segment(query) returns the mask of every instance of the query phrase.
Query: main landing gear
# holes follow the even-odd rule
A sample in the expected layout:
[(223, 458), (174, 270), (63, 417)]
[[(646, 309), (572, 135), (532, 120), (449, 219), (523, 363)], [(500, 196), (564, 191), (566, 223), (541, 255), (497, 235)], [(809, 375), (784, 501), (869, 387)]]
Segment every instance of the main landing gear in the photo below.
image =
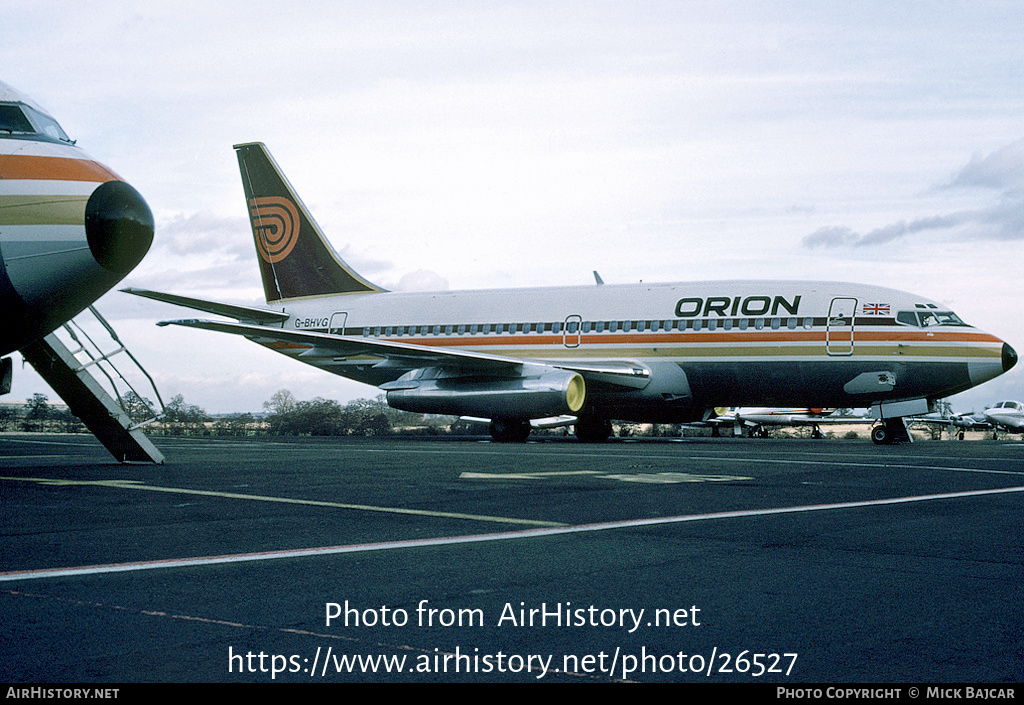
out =
[[(510, 443), (518, 443), (525, 442), (531, 431), (530, 421), (499, 419), (493, 419), (490, 424), (489, 430), (492, 438), (495, 442)], [(588, 417), (579, 417), (574, 424), (576, 438), (582, 442), (591, 442), (598, 443), (606, 441), (612, 434), (612, 425), (610, 420), (602, 418)]]
[(587, 442), (600, 443), (605, 441), (612, 435), (612, 428), (611, 421), (608, 419), (584, 416), (580, 416), (575, 423), (575, 434), (580, 442)]
[(879, 424), (874, 426), (871, 431), (871, 439), (876, 444), (883, 444), (888, 445), (892, 444), (911, 443), (912, 439), (907, 429), (903, 417), (893, 418), (883, 419)]
[(489, 429), (493, 440), (497, 442), (507, 442), (518, 443), (525, 442), (530, 433), (531, 427), (529, 421), (507, 420), (495, 419), (491, 421)]

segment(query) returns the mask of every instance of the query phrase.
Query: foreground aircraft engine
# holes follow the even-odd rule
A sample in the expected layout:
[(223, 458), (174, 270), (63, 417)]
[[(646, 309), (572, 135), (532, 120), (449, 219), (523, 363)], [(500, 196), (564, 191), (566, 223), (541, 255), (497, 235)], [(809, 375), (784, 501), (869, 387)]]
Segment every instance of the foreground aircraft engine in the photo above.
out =
[(577, 372), (547, 368), (515, 377), (488, 377), (446, 376), (444, 371), (437, 368), (415, 370), (396, 381), (381, 386), (387, 393), (387, 401), (392, 407), (412, 412), (522, 420), (541, 418), (576, 413), (582, 408), (586, 397), (586, 387), (583, 377)]

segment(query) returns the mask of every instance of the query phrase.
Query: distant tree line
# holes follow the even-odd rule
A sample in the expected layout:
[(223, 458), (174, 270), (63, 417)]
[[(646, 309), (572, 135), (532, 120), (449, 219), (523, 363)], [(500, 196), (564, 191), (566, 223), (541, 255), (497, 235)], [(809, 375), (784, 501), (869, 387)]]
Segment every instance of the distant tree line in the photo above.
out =
[[(336, 401), (318, 397), (311, 400), (298, 400), (290, 391), (281, 389), (263, 404), (263, 414), (244, 413), (213, 417), (199, 406), (186, 403), (181, 394), (172, 398), (157, 421), (147, 425), (146, 432), (151, 435), (197, 436), (383, 436), (400, 429), (407, 432), (433, 433), (446, 432), (451, 419), (443, 421), (392, 409), (381, 395), (375, 399), (358, 399), (343, 405)], [(151, 401), (129, 396), (126, 405), (133, 419), (140, 421), (147, 416)]]
[[(396, 433), (407, 435), (477, 435), (489, 437), (487, 423), (447, 416), (432, 416), (396, 410), (388, 406), (383, 395), (373, 399), (357, 399), (344, 404), (320, 397), (309, 400), (298, 400), (289, 390), (281, 389), (263, 404), (263, 413), (242, 413), (212, 416), (199, 406), (187, 403), (181, 394), (174, 396), (154, 421), (154, 403), (129, 391), (121, 400), (124, 409), (135, 423), (146, 423), (145, 431), (149, 436), (385, 436)], [(51, 406), (46, 395), (37, 392), (21, 406), (0, 406), (0, 431), (71, 433), (87, 433), (85, 425), (66, 408)], [(617, 435), (621, 437), (669, 437), (710, 435), (710, 429), (671, 424), (624, 424), (617, 424)], [(769, 429), (771, 437), (799, 437), (809, 434), (809, 429)], [(571, 432), (566, 426), (548, 429), (534, 429), (533, 436), (564, 436)]]
[[(431, 434), (448, 433), (453, 417), (431, 417), (397, 410), (388, 406), (383, 396), (372, 399), (357, 399), (346, 404), (319, 397), (309, 400), (297, 400), (290, 391), (281, 389), (263, 404), (263, 413), (242, 413), (213, 416), (197, 405), (187, 403), (181, 394), (175, 395), (164, 407), (161, 414), (152, 401), (129, 391), (120, 399), (122, 407), (135, 424), (144, 424), (147, 435), (188, 436), (384, 436), (401, 429), (402, 433)], [(22, 405), (0, 406), (0, 431), (71, 433), (87, 432), (85, 425), (66, 408), (51, 406), (45, 394), (36, 393)]]
[(264, 405), (266, 430), (269, 435), (302, 436), (382, 436), (390, 434), (397, 428), (423, 428), (425, 420), (423, 414), (415, 414), (394, 409), (388, 406), (383, 396), (379, 396), (375, 399), (358, 399), (342, 405), (336, 401), (319, 397), (306, 401), (297, 400), (289, 390), (279, 390)]
[(73, 433), (86, 431), (85, 425), (65, 407), (56, 407), (50, 404), (47, 395), (35, 392), (31, 398), (27, 399), (23, 407), (9, 406), (0, 407), (0, 431), (50, 432), (55, 433)]

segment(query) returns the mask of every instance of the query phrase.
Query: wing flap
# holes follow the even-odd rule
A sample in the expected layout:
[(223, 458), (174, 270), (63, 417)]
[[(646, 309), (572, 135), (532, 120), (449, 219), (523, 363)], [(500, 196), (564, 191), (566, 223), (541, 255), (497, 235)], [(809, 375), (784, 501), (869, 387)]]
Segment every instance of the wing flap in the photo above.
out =
[(382, 358), (376, 366), (407, 370), (432, 366), (437, 366), (468, 373), (513, 376), (521, 374), (524, 366), (535, 365), (578, 372), (588, 380), (633, 388), (642, 388), (650, 382), (651, 370), (637, 361), (623, 360), (596, 361), (577, 364), (542, 360), (528, 360), (443, 347), (288, 329), (246, 323), (196, 319), (161, 321), (159, 326), (176, 325), (241, 335), (259, 341), (270, 341), (307, 347), (298, 357), (354, 357), (363, 355)]
[[(467, 351), (463, 351), (406, 343), (306, 331), (293, 330), (241, 323), (207, 320), (188, 319), (159, 322), (160, 326), (177, 325), (242, 335), (249, 338), (261, 339), (308, 346), (310, 350), (340, 357), (367, 355), (385, 358), (381, 364), (408, 369), (433, 365), (447, 366), (470, 370), (509, 374), (526, 364), (523, 360)], [(407, 364), (393, 364), (403, 360)]]

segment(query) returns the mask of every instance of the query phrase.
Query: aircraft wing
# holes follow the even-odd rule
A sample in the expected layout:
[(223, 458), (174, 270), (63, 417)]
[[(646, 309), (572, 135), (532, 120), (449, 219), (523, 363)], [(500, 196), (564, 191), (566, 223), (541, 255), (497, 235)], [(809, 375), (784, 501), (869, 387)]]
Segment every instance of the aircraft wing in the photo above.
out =
[(695, 426), (722, 427), (737, 426), (750, 427), (779, 426), (789, 427), (858, 424), (856, 423), (874, 423), (875, 419), (857, 416), (835, 416), (831, 414), (816, 414), (812, 410), (787, 412), (782, 410), (761, 409), (748, 412), (741, 409), (730, 411), (691, 425)]
[(989, 430), (993, 428), (993, 424), (989, 421), (976, 419), (969, 415), (955, 415), (944, 418), (940, 417), (918, 416), (905, 417), (905, 422), (908, 426), (914, 424), (920, 424), (938, 426), (945, 428), (951, 427), (961, 428), (965, 430)]
[(120, 290), (123, 292), (212, 314), (226, 316), (237, 320), (260, 324), (282, 322), (288, 318), (288, 314), (275, 310), (227, 304), (143, 289), (129, 287)]
[(868, 417), (848, 416), (818, 416), (786, 415), (756, 415), (741, 416), (741, 420), (756, 425), (803, 426), (842, 425), (862, 423), (875, 423), (876, 420)]
[(477, 374), (516, 375), (524, 365), (533, 364), (578, 372), (586, 378), (633, 388), (646, 386), (650, 376), (650, 370), (639, 362), (614, 360), (603, 362), (570, 363), (522, 359), (443, 347), (288, 329), (245, 323), (195, 319), (160, 321), (159, 326), (176, 325), (242, 335), (260, 342), (277, 342), (308, 347), (299, 355), (318, 356), (355, 357), (364, 355), (383, 358), (374, 366), (408, 370), (431, 366), (438, 366)]

